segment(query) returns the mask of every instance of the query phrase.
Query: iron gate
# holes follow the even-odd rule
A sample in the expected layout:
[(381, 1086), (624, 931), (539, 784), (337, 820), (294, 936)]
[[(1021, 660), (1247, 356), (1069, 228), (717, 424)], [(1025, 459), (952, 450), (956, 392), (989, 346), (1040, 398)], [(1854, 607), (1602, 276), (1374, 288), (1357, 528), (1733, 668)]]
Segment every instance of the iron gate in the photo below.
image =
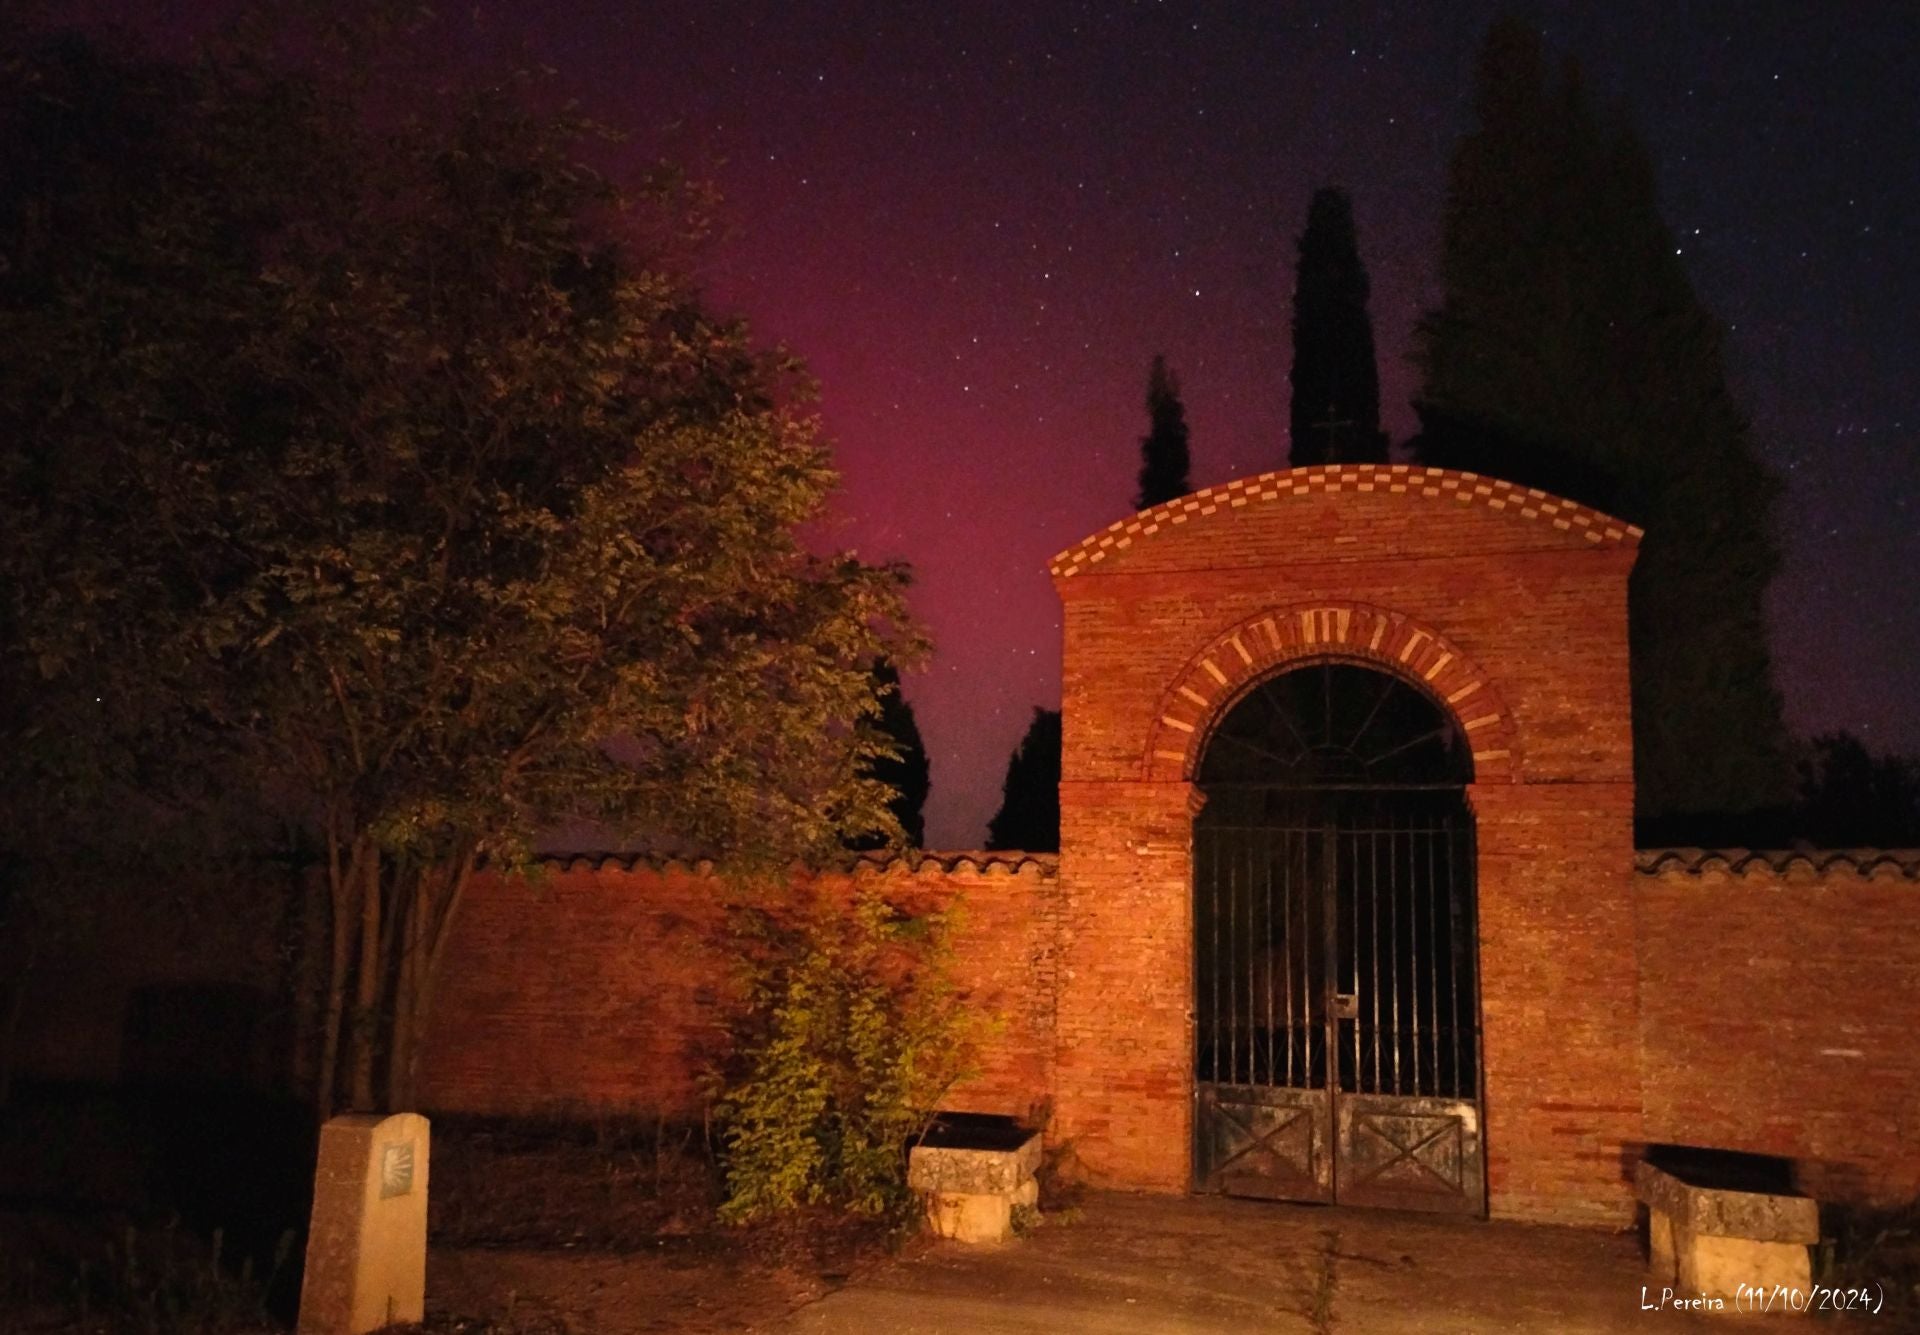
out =
[[(1273, 1198), (1479, 1213), (1484, 1203), (1471, 821), (1456, 774), (1464, 756), (1445, 716), (1421, 697), (1394, 703), (1382, 724), (1382, 701), (1409, 689), (1363, 669), (1328, 664), (1268, 692), (1253, 727), (1238, 709), (1210, 742), (1201, 775), (1207, 798), (1194, 837), (1196, 1185), (1203, 1190)], [(1232, 759), (1250, 740), (1266, 757), (1259, 766)], [(1326, 707), (1310, 718), (1299, 713), (1302, 696)], [(1291, 753), (1271, 735), (1277, 729), (1300, 744)], [(1248, 769), (1283, 782), (1248, 781)]]

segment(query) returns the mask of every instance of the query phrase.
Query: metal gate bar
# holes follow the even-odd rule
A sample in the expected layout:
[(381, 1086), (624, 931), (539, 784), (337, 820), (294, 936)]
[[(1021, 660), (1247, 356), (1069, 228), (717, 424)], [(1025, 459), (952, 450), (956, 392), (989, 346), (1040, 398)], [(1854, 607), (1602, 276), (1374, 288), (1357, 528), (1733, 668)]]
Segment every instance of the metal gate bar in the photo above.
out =
[[(1450, 820), (1405, 825), (1381, 814), (1365, 825), (1211, 826), (1196, 845), (1197, 877), (1221, 898), (1215, 911), (1201, 910), (1209, 957), (1219, 957), (1219, 969), (1200, 969), (1212, 991), (1202, 1004), (1222, 1018), (1222, 1041), (1236, 1049), (1221, 1067), (1236, 1079), (1281, 1085), (1300, 1077), (1311, 1060), (1301, 1021), (1313, 975), (1301, 937), (1304, 927), (1299, 898), (1304, 871), (1343, 879), (1340, 990), (1364, 995), (1364, 1012), (1341, 1038), (1359, 1090), (1419, 1095), (1472, 1090), (1460, 1077), (1472, 1066), (1470, 911), (1452, 873), (1460, 868), (1462, 831)], [(1282, 1048), (1287, 1031), (1295, 1034), (1291, 1059), (1268, 1050), (1267, 1031)], [(1319, 863), (1307, 856), (1309, 839), (1321, 852)], [(1265, 986), (1270, 962), (1276, 969), (1271, 990)], [(1272, 954), (1263, 956), (1271, 933)]]

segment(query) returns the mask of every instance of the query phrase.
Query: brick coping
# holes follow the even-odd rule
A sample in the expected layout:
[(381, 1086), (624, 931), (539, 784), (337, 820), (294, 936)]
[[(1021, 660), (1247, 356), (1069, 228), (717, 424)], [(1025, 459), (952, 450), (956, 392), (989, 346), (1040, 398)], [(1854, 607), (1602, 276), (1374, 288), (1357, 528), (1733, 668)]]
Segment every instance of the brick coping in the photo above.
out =
[[(1920, 849), (1774, 849), (1664, 847), (1636, 849), (1634, 870), (1643, 877), (1675, 872), (1696, 876), (1712, 870), (1737, 875), (1760, 870), (1782, 875), (1799, 866), (1818, 874), (1845, 870), (1864, 876), (1888, 873), (1903, 879), (1920, 881)], [(984, 873), (1058, 875), (1059, 853), (1047, 852), (962, 850), (956, 851), (917, 850), (899, 853), (863, 853), (825, 869), (799, 868), (795, 870), (924, 874), (948, 874), (963, 870)], [(554, 870), (682, 871), (698, 875), (714, 875), (716, 865), (710, 860), (605, 851), (550, 853), (536, 859), (538, 864)]]
[(1886, 873), (1908, 880), (1920, 880), (1920, 849), (1875, 849), (1871, 848), (1758, 850), (1741, 848), (1721, 849), (1674, 847), (1636, 850), (1636, 872), (1650, 877), (1673, 871), (1698, 876), (1707, 871), (1721, 871), (1740, 876), (1753, 869), (1783, 874), (1799, 866), (1821, 875), (1835, 870), (1850, 871), (1863, 877)]
[(1049, 562), (1049, 573), (1062, 579), (1082, 572), (1139, 539), (1219, 510), (1298, 496), (1353, 491), (1443, 497), (1517, 515), (1583, 537), (1592, 544), (1637, 545), (1644, 530), (1598, 510), (1543, 491), (1470, 472), (1400, 464), (1336, 464), (1267, 472), (1202, 489), (1127, 517), (1056, 554)]
[[(1031, 872), (1047, 877), (1058, 873), (1058, 853), (1011, 850), (973, 850), (951, 851), (910, 850), (896, 853), (875, 852), (849, 855), (847, 859), (821, 868), (797, 864), (791, 870), (802, 872), (888, 873), (901, 870), (911, 874), (948, 874), (964, 869), (984, 874), (1017, 874)], [(581, 851), (543, 854), (535, 859), (537, 865), (564, 872), (583, 870), (656, 871), (678, 871), (702, 876), (716, 874), (716, 863), (711, 859), (667, 856), (633, 852)]]

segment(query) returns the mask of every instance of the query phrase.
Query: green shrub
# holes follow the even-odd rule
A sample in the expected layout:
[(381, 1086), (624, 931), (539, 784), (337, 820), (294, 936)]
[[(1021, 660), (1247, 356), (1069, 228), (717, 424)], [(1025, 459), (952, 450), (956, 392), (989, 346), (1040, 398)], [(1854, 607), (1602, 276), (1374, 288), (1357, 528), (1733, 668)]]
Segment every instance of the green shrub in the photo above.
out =
[(730, 1222), (745, 1222), (815, 1204), (871, 1216), (906, 1207), (905, 1156), (954, 1082), (968, 1075), (983, 1023), (960, 1006), (949, 972), (953, 912), (913, 913), (869, 888), (847, 903), (805, 889), (790, 903), (736, 913), (734, 939), (745, 967), (745, 1005), (735, 1027), (732, 1064), (719, 1075), (715, 1109), (725, 1161), (727, 1197), (720, 1213)]

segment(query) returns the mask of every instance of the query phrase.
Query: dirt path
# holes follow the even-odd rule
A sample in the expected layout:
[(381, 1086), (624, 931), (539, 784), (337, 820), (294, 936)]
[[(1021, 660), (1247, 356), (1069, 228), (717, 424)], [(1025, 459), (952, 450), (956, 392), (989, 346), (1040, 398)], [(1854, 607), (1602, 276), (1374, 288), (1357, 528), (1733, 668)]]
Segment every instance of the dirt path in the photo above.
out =
[(767, 1328), (796, 1335), (877, 1332), (1007, 1335), (1068, 1331), (1099, 1335), (1142, 1335), (1146, 1332), (1274, 1332), (1278, 1335), (1328, 1335), (1332, 1332), (1439, 1335), (1550, 1331), (1578, 1335), (1657, 1329), (1726, 1332), (1777, 1327), (1773, 1319), (1642, 1310), (1643, 1263), (1633, 1238), (1587, 1231), (1199, 1198), (1096, 1195), (1080, 1217), (1001, 1248), (942, 1247), (874, 1272)]
[(828, 1291), (826, 1282), (787, 1270), (772, 1271), (723, 1257), (684, 1252), (621, 1254), (483, 1249), (434, 1249), (428, 1263), (428, 1311), (491, 1322), (500, 1328), (535, 1335), (640, 1335), (657, 1332), (731, 1332), (774, 1323)]
[[(1644, 1262), (1634, 1238), (1592, 1231), (1194, 1197), (1091, 1194), (1076, 1215), (1056, 1219), (1002, 1248), (918, 1243), (899, 1259), (863, 1263), (849, 1276), (800, 1261), (780, 1264), (710, 1239), (687, 1238), (648, 1253), (435, 1249), (429, 1267), (429, 1310), (492, 1322), (491, 1331), (522, 1335), (639, 1335), (643, 1332), (761, 1331), (773, 1335), (1083, 1335), (1134, 1335), (1256, 1331), (1278, 1335), (1532, 1335), (1610, 1335), (1651, 1330), (1716, 1332), (1782, 1329), (1777, 1318), (1676, 1311), (1645, 1290)], [(1841, 1329), (1892, 1332), (1915, 1328), (1890, 1315), (1842, 1322)]]

